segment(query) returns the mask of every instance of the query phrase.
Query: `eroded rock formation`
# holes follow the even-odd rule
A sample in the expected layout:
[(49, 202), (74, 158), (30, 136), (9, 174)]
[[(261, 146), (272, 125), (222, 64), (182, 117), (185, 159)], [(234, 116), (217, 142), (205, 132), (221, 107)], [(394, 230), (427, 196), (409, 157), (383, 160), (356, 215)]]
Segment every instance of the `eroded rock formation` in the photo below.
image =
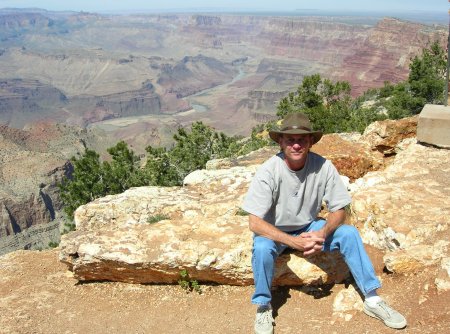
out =
[(206, 89), (231, 81), (235, 74), (235, 69), (230, 65), (224, 64), (219, 60), (212, 58), (199, 55), (194, 57), (186, 56), (179, 62), (173, 66), (167, 64), (160, 67), (162, 68), (157, 83), (166, 89), (168, 93), (175, 93), (178, 98), (185, 97)]
[(449, 220), (450, 208), (447, 203), (449, 194), (450, 182), (449, 174), (450, 170), (450, 151), (443, 149), (438, 149), (417, 144), (414, 139), (409, 139), (400, 146), (393, 162), (383, 171), (369, 173), (354, 184), (353, 201), (352, 208), (356, 225), (360, 227), (364, 241), (379, 248), (386, 250), (385, 263), (388, 270), (399, 273), (414, 272), (425, 266), (445, 264), (449, 257)]
[(73, 168), (68, 159), (78, 153), (83, 153), (85, 146), (99, 140), (98, 135), (86, 130), (76, 129), (63, 125), (58, 125), (48, 122), (41, 122), (22, 130), (14, 129), (0, 124), (0, 255), (18, 249), (47, 248), (49, 242), (58, 242), (60, 238), (60, 223), (62, 204), (57, 185), (63, 178), (71, 173)]

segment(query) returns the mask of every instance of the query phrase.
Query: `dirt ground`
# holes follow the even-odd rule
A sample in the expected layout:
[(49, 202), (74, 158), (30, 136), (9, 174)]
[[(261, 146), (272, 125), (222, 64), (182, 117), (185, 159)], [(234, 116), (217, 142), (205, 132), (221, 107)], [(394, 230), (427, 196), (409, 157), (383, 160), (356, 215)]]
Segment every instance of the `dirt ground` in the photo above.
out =
[[(186, 293), (179, 285), (139, 285), (111, 282), (79, 283), (58, 260), (58, 249), (47, 251), (19, 251), (0, 257), (0, 333), (26, 334), (31, 333), (41, 334), (130, 333), (252, 333), (255, 308), (249, 301), (253, 287), (214, 286), (202, 285), (202, 295), (194, 292)], [(274, 291), (274, 303), (276, 326), (276, 333), (372, 333), (392, 333), (396, 331), (385, 326), (379, 321), (369, 317), (361, 312), (355, 312), (350, 322), (333, 317), (332, 304), (337, 293), (346, 288), (344, 284), (336, 284), (328, 291), (315, 288), (279, 288)], [(417, 275), (399, 276), (383, 274), (382, 278), (384, 287), (380, 292), (386, 299), (407, 317), (408, 327), (397, 332), (406, 333), (450, 333), (450, 292), (438, 293), (434, 285), (434, 270), (426, 269)]]

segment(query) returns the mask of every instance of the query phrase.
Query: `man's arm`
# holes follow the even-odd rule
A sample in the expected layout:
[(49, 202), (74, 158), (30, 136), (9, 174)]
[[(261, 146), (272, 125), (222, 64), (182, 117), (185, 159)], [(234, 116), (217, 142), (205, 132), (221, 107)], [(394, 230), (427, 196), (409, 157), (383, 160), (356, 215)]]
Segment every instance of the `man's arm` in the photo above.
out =
[(303, 238), (299, 236), (292, 236), (282, 231), (276, 227), (260, 218), (254, 215), (250, 214), (249, 219), (249, 229), (256, 234), (286, 245), (290, 247), (301, 251), (306, 252), (310, 251), (314, 249), (320, 250), (322, 247), (324, 241), (323, 237), (312, 235), (307, 238)]
[(331, 234), (341, 225), (345, 222), (346, 214), (345, 210), (346, 209), (342, 208), (334, 212), (330, 212), (327, 217), (327, 221), (323, 228), (322, 229), (324, 234), (324, 238), (326, 238)]

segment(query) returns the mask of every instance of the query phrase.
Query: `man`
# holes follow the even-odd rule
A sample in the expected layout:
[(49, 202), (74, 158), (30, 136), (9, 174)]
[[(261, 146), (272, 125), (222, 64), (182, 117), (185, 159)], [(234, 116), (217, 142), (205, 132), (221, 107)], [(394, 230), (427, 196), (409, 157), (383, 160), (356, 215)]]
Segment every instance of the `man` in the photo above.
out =
[[(345, 207), (350, 204), (351, 199), (336, 169), (330, 161), (310, 151), (311, 146), (318, 142), (322, 136), (321, 131), (313, 131), (308, 117), (301, 113), (291, 113), (281, 122), (281, 130), (269, 132), (270, 137), (280, 145), (281, 152), (266, 161), (255, 174), (244, 201), (242, 208), (249, 213), (249, 228), (254, 233), (252, 263), (255, 286), (255, 291), (252, 297), (252, 303), (258, 305), (255, 323), (255, 333), (260, 334), (273, 333), (273, 321), (271, 305), (271, 288), (276, 258), (288, 247), (302, 252), (306, 257), (322, 251), (340, 250), (360, 290), (365, 297), (364, 306), (364, 313), (381, 320), (388, 326), (394, 328), (402, 328), (406, 326), (406, 319), (382, 300), (375, 291), (381, 286), (356, 228), (349, 225), (343, 225), (345, 218)], [(329, 213), (326, 221), (317, 217), (323, 201), (326, 203)]]

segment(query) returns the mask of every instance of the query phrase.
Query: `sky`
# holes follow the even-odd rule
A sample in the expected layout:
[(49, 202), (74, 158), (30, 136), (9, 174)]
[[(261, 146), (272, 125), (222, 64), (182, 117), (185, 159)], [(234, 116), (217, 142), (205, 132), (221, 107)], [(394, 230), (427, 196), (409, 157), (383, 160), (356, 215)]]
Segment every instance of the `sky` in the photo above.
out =
[(161, 11), (181, 10), (192, 11), (196, 9), (201, 10), (222, 10), (237, 11), (241, 10), (276, 11), (291, 11), (303, 9), (308, 9), (350, 11), (380, 11), (385, 12), (422, 11), (437, 11), (447, 13), (449, 8), (449, 4), (448, 0), (245, 0), (247, 1), (239, 0), (0, 0), (0, 8), (40, 8), (50, 10), (66, 10), (100, 12), (106, 12)]

